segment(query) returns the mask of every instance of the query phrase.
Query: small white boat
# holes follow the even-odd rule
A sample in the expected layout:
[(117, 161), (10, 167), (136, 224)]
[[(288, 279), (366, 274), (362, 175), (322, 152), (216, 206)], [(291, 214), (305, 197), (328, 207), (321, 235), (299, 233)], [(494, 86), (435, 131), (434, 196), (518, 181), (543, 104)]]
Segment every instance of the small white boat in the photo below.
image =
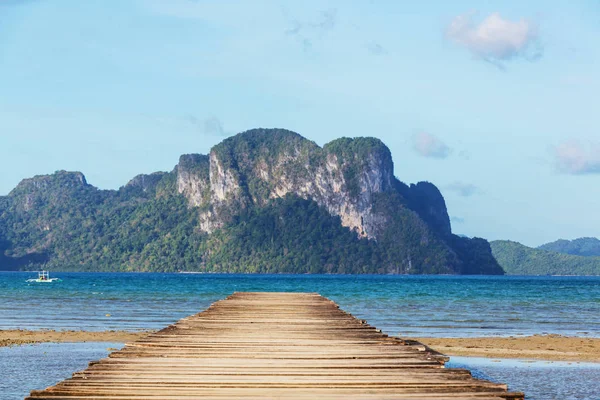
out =
[(44, 283), (62, 281), (58, 278), (50, 278), (49, 276), (49, 272), (47, 271), (42, 271), (38, 272), (38, 278), (36, 278), (28, 279), (27, 282), (33, 282)]

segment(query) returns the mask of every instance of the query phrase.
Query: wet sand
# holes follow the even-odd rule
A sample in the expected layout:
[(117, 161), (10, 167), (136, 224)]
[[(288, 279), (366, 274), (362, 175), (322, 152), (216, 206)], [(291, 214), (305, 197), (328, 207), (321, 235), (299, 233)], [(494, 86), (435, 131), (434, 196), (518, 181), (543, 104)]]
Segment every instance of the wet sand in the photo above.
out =
[(462, 356), (496, 358), (511, 358), (561, 361), (600, 362), (600, 338), (570, 337), (558, 335), (535, 335), (522, 337), (494, 337), (472, 338), (413, 338), (416, 340), (432, 348), (441, 353), (452, 356)]
[(134, 341), (151, 333), (147, 331), (138, 332), (116, 331), (102, 331), (98, 332), (88, 331), (79, 331), (67, 330), (63, 331), (47, 330), (0, 330), (0, 347), (27, 344), (50, 342), (56, 343), (71, 342), (109, 342), (122, 343)]
[[(600, 362), (600, 338), (570, 337), (558, 335), (532, 335), (534, 336), (504, 337), (457, 338), (410, 338), (428, 346), (441, 353), (451, 356), (462, 356), (496, 358), (513, 358), (564, 361)], [(146, 336), (150, 331), (137, 332), (121, 331), (77, 331), (67, 330), (63, 331), (47, 330), (0, 330), (0, 347), (27, 344), (49, 342), (59, 343), (66, 342), (115, 342), (120, 343), (131, 342)]]

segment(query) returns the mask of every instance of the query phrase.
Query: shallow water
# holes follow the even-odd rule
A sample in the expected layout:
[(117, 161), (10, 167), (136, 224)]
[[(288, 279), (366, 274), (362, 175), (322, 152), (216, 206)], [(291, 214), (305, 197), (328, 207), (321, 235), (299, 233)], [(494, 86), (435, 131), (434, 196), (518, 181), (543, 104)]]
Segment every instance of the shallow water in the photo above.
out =
[(44, 343), (36, 345), (28, 345), (0, 348), (0, 373), (2, 377), (0, 381), (0, 398), (7, 400), (22, 399), (29, 394), (31, 390), (42, 390), (70, 377), (72, 373), (87, 368), (89, 361), (96, 360), (105, 357), (110, 352), (108, 348), (120, 348), (124, 345), (120, 343)]
[(393, 335), (447, 337), (498, 335), (502, 336), (547, 333), (600, 337), (600, 277), (494, 277), (454, 276), (242, 275), (202, 274), (58, 273), (50, 275), (62, 278), (62, 282), (47, 284), (25, 282), (36, 273), (0, 273), (0, 329), (23, 328), (79, 329), (90, 330), (120, 329), (131, 330), (161, 328), (183, 317), (201, 311), (214, 302), (236, 291), (300, 291), (317, 292), (335, 301), (345, 310)]
[[(475, 377), (508, 384), (511, 390), (526, 392), (527, 400), (548, 400), (552, 399), (571, 400), (598, 400), (600, 392), (600, 364), (534, 361), (459, 357), (452, 357), (448, 367), (469, 368)], [(33, 389), (40, 390), (70, 377), (72, 373), (86, 368), (89, 361), (97, 360), (106, 356), (109, 352), (108, 348), (120, 348), (123, 344), (115, 343), (65, 343), (59, 344), (46, 343), (37, 345), (29, 345), (0, 348), (0, 370), (2, 374), (0, 381), (1, 399), (11, 400), (22, 399)]]
[(451, 357), (450, 362), (446, 365), (450, 368), (466, 368), (470, 369), (474, 377), (508, 384), (510, 390), (525, 392), (527, 400), (600, 400), (600, 363), (553, 362), (545, 361), (498, 359), (475, 358), (467, 357)]

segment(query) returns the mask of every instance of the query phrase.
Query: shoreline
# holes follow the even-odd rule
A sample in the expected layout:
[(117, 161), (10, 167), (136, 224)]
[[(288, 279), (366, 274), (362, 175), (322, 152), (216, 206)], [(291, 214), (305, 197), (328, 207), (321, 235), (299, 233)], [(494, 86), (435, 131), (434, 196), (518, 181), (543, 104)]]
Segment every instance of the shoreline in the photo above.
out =
[(0, 347), (6, 347), (30, 344), (49, 343), (70, 343), (93, 342), (109, 342), (122, 343), (135, 341), (155, 331), (138, 331), (134, 332), (128, 331), (117, 331), (113, 330), (103, 331), (88, 331), (66, 330), (35, 330), (13, 329), (11, 330), (0, 330)]
[(583, 362), (591, 362), (600, 363), (600, 338), (578, 337), (553, 334), (542, 335), (501, 337), (446, 338), (411, 338), (439, 352), (449, 356), (481, 357), (488, 358), (521, 359), (552, 361)]
[[(600, 338), (576, 337), (550, 334), (518, 337), (474, 337), (452, 338), (402, 338), (417, 341), (440, 353), (450, 356), (543, 360), (547, 361), (592, 362), (600, 363)], [(46, 343), (110, 342), (121, 343), (132, 342), (142, 338), (155, 331), (86, 331), (66, 330), (62, 331), (52, 330), (0, 330), (0, 347), (5, 347), (29, 344)]]

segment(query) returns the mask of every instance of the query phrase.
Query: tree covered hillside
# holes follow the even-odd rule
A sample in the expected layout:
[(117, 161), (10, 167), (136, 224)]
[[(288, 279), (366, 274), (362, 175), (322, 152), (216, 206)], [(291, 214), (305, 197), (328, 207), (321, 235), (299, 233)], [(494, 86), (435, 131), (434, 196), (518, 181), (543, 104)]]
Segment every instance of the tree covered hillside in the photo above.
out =
[[(199, 248), (199, 235), (194, 231), (197, 224), (194, 211), (188, 208), (183, 197), (170, 195), (174, 190), (174, 174), (159, 174), (149, 186), (141, 185), (141, 176), (118, 191), (102, 191), (88, 184), (82, 174), (60, 171), (53, 175), (37, 177), (24, 181), (4, 200), (5, 208), (0, 211), (0, 232), (7, 242), (5, 253), (9, 258), (0, 269), (27, 268), (45, 265), (52, 269), (82, 271), (175, 271), (182, 266), (200, 263)], [(29, 262), (28, 257), (39, 261)]]
[(184, 155), (173, 171), (137, 176), (119, 190), (100, 190), (89, 184), (82, 173), (61, 171), (24, 180), (7, 196), (0, 196), (0, 269), (26, 269), (44, 267), (55, 270), (86, 271), (167, 271), (328, 273), (461, 274), (503, 274), (492, 254), (488, 242), (482, 239), (466, 239), (452, 234), (444, 200), (437, 188), (428, 182), (406, 185), (394, 177), (390, 151), (379, 140), (370, 138), (339, 139), (322, 148), (291, 131), (259, 129), (242, 133), (219, 144), (207, 155)]
[(530, 248), (519, 243), (511, 241), (491, 241), (491, 246), (493, 254), (506, 273), (510, 275), (600, 275), (600, 257), (587, 257), (565, 254), (539, 249)]
[(592, 237), (585, 237), (572, 240), (567, 240), (561, 239), (554, 242), (548, 243), (538, 247), (539, 249), (574, 255), (585, 256), (596, 256), (600, 257), (600, 240)]

